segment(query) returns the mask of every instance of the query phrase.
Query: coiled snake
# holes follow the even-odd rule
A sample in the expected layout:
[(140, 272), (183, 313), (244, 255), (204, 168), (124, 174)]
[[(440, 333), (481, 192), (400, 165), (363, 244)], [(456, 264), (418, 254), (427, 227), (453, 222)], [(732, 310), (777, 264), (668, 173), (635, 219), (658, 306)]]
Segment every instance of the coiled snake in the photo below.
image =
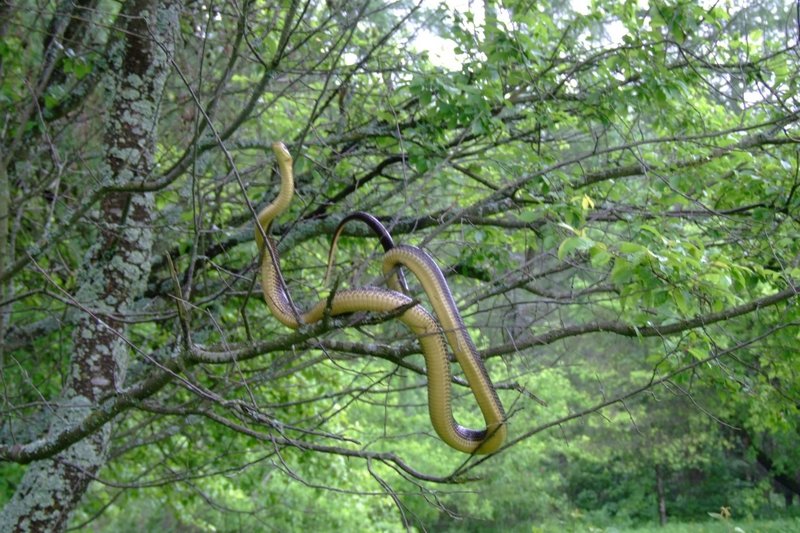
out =
[[(385, 253), (382, 267), (391, 289), (367, 287), (336, 291), (330, 299), (319, 302), (305, 313), (293, 304), (280, 269), (279, 258), (274, 246), (265, 244), (263, 236), (268, 234), (271, 223), (288, 207), (294, 193), (292, 158), (285, 146), (278, 142), (272, 145), (279, 169), (281, 181), (278, 197), (259, 212), (255, 237), (261, 256), (261, 282), (265, 300), (272, 314), (284, 325), (294, 328), (320, 321), (327, 313), (333, 316), (356, 312), (399, 313), (398, 318), (418, 337), (427, 367), (429, 412), (433, 428), (444, 442), (462, 452), (484, 454), (496, 451), (506, 439), (507, 428), (504, 410), (476, 348), (461, 318), (442, 272), (426, 252), (414, 246), (396, 246), (382, 234)], [(478, 430), (462, 427), (454, 419), (452, 409), (451, 374), (447, 354), (448, 343), (462, 369), (484, 418), (486, 429)], [(399, 266), (407, 268), (418, 278), (433, 307), (437, 320), (412, 298), (404, 293), (405, 281), (397, 272)], [(331, 247), (332, 252), (341, 231), (340, 224)]]

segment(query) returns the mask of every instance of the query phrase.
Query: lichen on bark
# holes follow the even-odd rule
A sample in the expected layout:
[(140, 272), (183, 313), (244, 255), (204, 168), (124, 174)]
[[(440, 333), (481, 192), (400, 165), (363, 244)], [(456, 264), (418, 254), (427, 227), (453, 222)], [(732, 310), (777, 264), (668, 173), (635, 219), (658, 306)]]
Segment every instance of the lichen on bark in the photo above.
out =
[[(103, 184), (109, 191), (101, 201), (99, 211), (101, 230), (95, 243), (87, 252), (75, 299), (83, 311), (76, 316), (69, 376), (59, 396), (51, 405), (48, 432), (41, 440), (43, 448), (49, 444), (48, 438), (76, 425), (102, 407), (99, 400), (116, 391), (124, 379), (129, 362), (129, 347), (122, 319), (143, 291), (150, 269), (153, 241), (151, 222), (154, 205), (152, 193), (130, 192), (148, 180), (153, 168), (159, 105), (170, 68), (170, 54), (174, 44), (178, 5), (150, 0), (126, 2), (123, 45), (113, 50), (119, 56), (108, 59), (120, 69), (110, 69), (108, 118), (104, 140)], [(106, 425), (50, 458), (31, 463), (14, 495), (0, 513), (0, 531), (60, 531), (66, 528), (69, 516), (104, 463), (111, 427)]]

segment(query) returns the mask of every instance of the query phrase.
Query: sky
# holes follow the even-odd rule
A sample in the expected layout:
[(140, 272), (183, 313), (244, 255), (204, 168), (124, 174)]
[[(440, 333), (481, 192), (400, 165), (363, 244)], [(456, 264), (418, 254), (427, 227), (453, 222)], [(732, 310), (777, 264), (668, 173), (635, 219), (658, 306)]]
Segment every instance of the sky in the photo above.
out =
[[(417, 50), (427, 52), (432, 63), (437, 66), (450, 70), (460, 70), (463, 61), (454, 51), (456, 43), (440, 36), (429, 30), (423, 28), (418, 31), (416, 39), (412, 43)], [(471, 11), (478, 34), (484, 22), (483, 0), (422, 0), (422, 6), (433, 11), (440, 5), (444, 5), (452, 12), (466, 13)], [(620, 21), (610, 21), (606, 27), (611, 43), (621, 42), (626, 30)], [(589, 12), (591, 0), (571, 0), (572, 7), (577, 13), (585, 14)], [(510, 17), (503, 17), (502, 9), (498, 16), (501, 21), (510, 24)]]

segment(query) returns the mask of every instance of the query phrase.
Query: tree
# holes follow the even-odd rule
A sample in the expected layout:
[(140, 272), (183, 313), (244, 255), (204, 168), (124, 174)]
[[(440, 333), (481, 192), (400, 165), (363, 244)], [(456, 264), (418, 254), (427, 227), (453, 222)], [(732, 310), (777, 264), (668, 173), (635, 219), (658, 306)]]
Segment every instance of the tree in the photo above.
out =
[[(328, 515), (392, 528), (391, 502), (405, 524), (449, 521), (436, 506), (483, 520), (535, 520), (569, 500), (541, 500), (527, 511), (485, 496), (462, 500), (439, 492), (479, 474), (488, 478), (474, 490), (486, 496), (520, 456), (541, 467), (543, 481), (558, 484), (554, 428), (601, 442), (605, 434), (580, 425), (619, 411), (653, 421), (648, 440), (673, 447), (675, 420), (646, 399), (672, 393), (704, 412), (743, 428), (760, 449), (798, 428), (796, 367), (799, 187), (797, 62), (798, 14), (779, 2), (758, 7), (677, 2), (598, 2), (581, 14), (565, 3), (484, 2), (482, 11), (433, 10), (407, 1), (189, 3), (143, 0), (123, 5), (96, 1), (1, 4), (0, 103), (5, 120), (0, 169), (0, 374), (3, 390), (0, 453), (4, 500), (0, 530), (60, 529), (117, 514), (131, 487), (168, 491), (170, 504), (157, 515), (204, 527), (217, 519), (213, 513), (235, 513), (247, 530), (268, 520), (306, 528), (315, 517), (286, 509), (316, 505), (303, 485), (347, 493), (364, 508), (325, 504)], [(275, 197), (277, 178), (269, 145), (283, 139), (294, 155), (298, 190), (289, 212), (271, 228), (293, 299), (304, 308), (327, 297), (322, 279), (330, 235), (343, 216), (357, 209), (372, 212), (398, 240), (426, 248), (441, 265), (509, 414), (510, 439), (498, 455), (471, 458), (446, 449), (430, 429), (425, 403), (425, 371), (415, 337), (389, 316), (333, 318), (291, 333), (275, 321), (261, 300), (253, 228), (255, 212)], [(339, 249), (336, 289), (381, 283), (380, 254), (366, 229), (349, 225)], [(421, 31), (434, 31), (454, 42), (459, 66), (438, 66), (416, 48)], [(479, 424), (463, 381), (454, 377), (457, 419)], [(676, 464), (656, 448), (646, 455), (655, 464)], [(788, 475), (787, 464), (770, 457), (778, 475)]]

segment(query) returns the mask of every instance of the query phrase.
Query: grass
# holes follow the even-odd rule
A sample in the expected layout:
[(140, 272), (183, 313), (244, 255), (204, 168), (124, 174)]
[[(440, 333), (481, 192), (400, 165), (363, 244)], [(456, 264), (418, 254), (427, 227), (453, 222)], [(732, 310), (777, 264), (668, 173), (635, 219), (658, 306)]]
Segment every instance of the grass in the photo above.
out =
[(721, 519), (700, 523), (680, 523), (668, 524), (663, 527), (656, 525), (631, 528), (589, 528), (585, 531), (600, 533), (781, 533), (800, 532), (800, 518), (787, 518), (772, 520), (743, 520)]
[(663, 527), (655, 523), (646, 525), (634, 526), (594, 526), (586, 522), (563, 522), (557, 525), (551, 524), (535, 526), (531, 529), (517, 528), (513, 532), (550, 533), (789, 533), (800, 532), (800, 517), (788, 517), (777, 519), (731, 519), (711, 518), (707, 521), (701, 522), (677, 522), (669, 523)]

